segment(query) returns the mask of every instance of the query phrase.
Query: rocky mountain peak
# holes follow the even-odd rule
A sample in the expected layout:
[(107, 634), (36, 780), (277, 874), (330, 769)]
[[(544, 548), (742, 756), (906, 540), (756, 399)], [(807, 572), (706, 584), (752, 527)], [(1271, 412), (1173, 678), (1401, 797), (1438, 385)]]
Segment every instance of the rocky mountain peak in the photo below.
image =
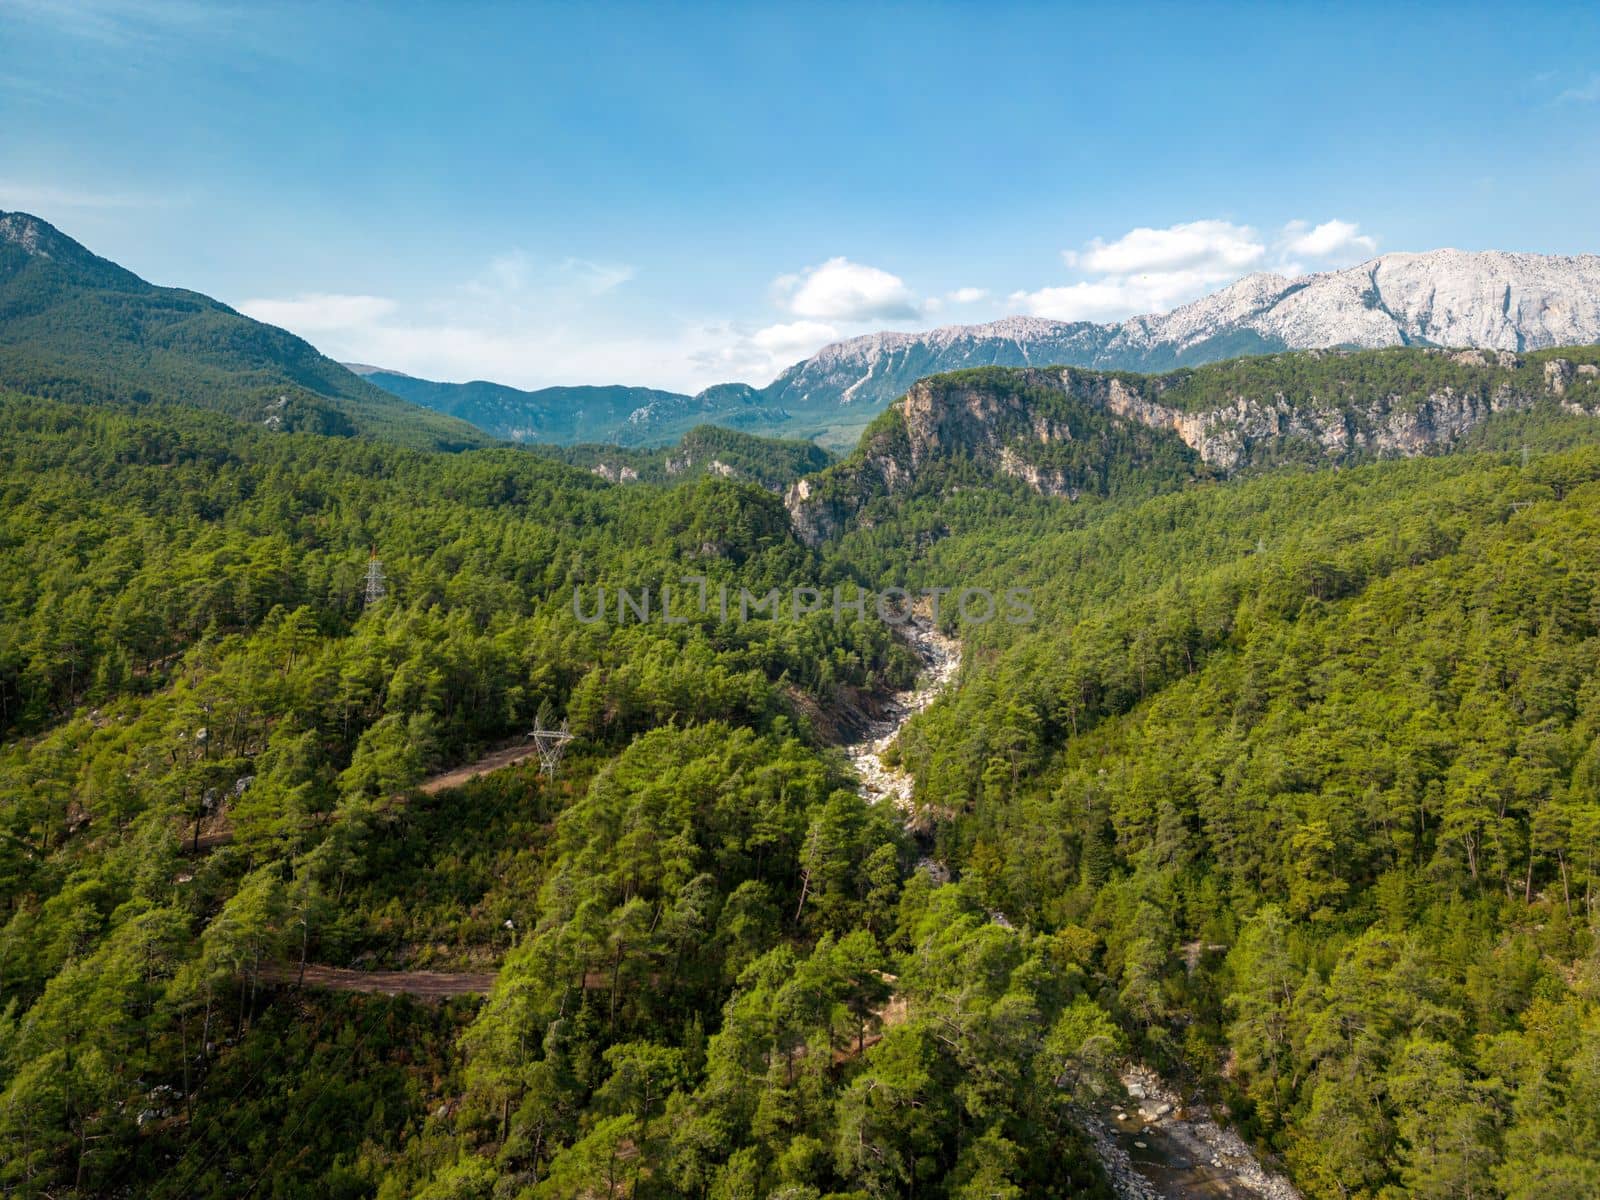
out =
[(0, 212), (0, 245), (10, 245), (18, 248), (30, 257), (63, 261), (76, 261), (91, 260), (95, 257), (84, 247), (42, 219), (24, 212)]
[(1295, 277), (1258, 272), (1177, 309), (1104, 325), (1016, 315), (981, 325), (943, 327), (920, 333), (882, 332), (837, 342), (786, 370), (767, 390), (794, 406), (825, 404), (882, 406), (928, 374), (977, 366), (1073, 365), (1108, 370), (1163, 371), (1242, 355), (1293, 349), (1370, 348), (1404, 345), (1519, 351), (1600, 342), (1600, 257), (1443, 250), (1387, 254), (1352, 267)]
[(0, 212), (0, 276), (8, 276), (29, 268), (43, 269), (75, 285), (147, 291), (152, 286), (118, 265), (96, 255), (81, 244), (37, 216), (22, 212)]

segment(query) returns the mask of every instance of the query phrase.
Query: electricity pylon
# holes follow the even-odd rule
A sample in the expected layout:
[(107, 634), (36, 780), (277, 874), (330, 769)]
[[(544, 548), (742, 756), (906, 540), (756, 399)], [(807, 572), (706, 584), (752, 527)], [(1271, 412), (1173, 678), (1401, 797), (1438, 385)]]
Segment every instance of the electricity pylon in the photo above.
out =
[(386, 586), (382, 564), (374, 549), (370, 557), (365, 580), (365, 605), (369, 607), (386, 597)]
[(554, 730), (536, 728), (530, 732), (541, 761), (541, 770), (549, 778), (553, 778), (565, 753), (567, 745), (572, 739), (573, 735), (569, 732), (569, 722), (564, 719), (559, 728)]

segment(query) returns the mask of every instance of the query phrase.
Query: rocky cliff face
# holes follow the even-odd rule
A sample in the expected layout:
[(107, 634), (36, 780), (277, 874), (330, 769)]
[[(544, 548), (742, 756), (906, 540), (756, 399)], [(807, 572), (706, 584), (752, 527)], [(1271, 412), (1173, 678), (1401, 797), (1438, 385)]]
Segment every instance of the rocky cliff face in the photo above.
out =
[(1201, 461), (1166, 424), (1117, 410), (1111, 396), (1121, 377), (1068, 369), (986, 370), (930, 377), (914, 384), (887, 416), (874, 423), (854, 455), (816, 476), (798, 481), (784, 495), (792, 523), (802, 539), (814, 545), (835, 536), (875, 498), (905, 491), (947, 468), (961, 474), (969, 467), (1020, 480), (1039, 493), (1076, 499), (1086, 491), (1104, 493), (1141, 476), (1175, 482), (1204, 471)]
[[(872, 496), (906, 490), (935, 461), (961, 455), (1002, 476), (1017, 477), (1042, 494), (1076, 498), (1085, 482), (1082, 455), (1063, 464), (1061, 447), (1084, 440), (1086, 429), (1099, 441), (1094, 451), (1136, 456), (1135, 466), (1182, 461), (1162, 454), (1160, 442), (1141, 443), (1127, 432), (1133, 427), (1175, 439), (1202, 466), (1220, 474), (1291, 458), (1345, 461), (1419, 454), (1446, 447), (1495, 414), (1552, 402), (1573, 413), (1600, 414), (1600, 351), (1526, 357), (1511, 352), (1415, 350), (1376, 355), (1328, 351), (1286, 356), (1254, 363), (1257, 382), (1238, 383), (1228, 364), (1156, 377), (1058, 368), (959, 373), (919, 380), (893, 408), (894, 418), (871, 431), (854, 457), (789, 489), (785, 502), (799, 535), (814, 544), (837, 534)], [(1093, 425), (1093, 413), (1110, 424)]]
[(1411, 456), (1449, 445), (1497, 412), (1527, 409), (1544, 400), (1554, 400), (1571, 412), (1593, 415), (1600, 407), (1600, 366), (1558, 357), (1530, 365), (1513, 353), (1472, 351), (1423, 353), (1475, 369), (1467, 385), (1444, 384), (1419, 396), (1386, 389), (1359, 394), (1330, 389), (1322, 395), (1292, 400), (1282, 391), (1239, 392), (1220, 405), (1190, 412), (1161, 400), (1174, 380), (1157, 378), (1141, 388), (1112, 378), (1103, 391), (1110, 411), (1153, 427), (1169, 427), (1209, 465), (1228, 472), (1274, 457), (1292, 442), (1330, 458)]

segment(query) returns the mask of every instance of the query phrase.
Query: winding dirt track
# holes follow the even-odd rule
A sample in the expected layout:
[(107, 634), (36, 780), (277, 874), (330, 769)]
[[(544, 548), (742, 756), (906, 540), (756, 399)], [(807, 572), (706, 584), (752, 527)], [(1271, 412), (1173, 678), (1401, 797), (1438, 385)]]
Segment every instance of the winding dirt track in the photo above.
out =
[(461, 786), (477, 777), (515, 765), (536, 756), (537, 748), (530, 743), (504, 748), (472, 763), (427, 778), (416, 788), (423, 793), (430, 795), (452, 788)]
[[(519, 764), (537, 755), (537, 749), (530, 743), (504, 747), (477, 760), (428, 777), (417, 784), (415, 790), (430, 795), (461, 786), (483, 775)], [(227, 815), (212, 817), (204, 826), (197, 837), (192, 833), (184, 833), (179, 850), (186, 855), (200, 855), (233, 842), (234, 833)], [(395, 796), (393, 802), (403, 802), (403, 796)]]
[[(424, 1000), (438, 1000), (456, 997), (487, 994), (497, 977), (495, 972), (371, 971), (307, 964), (303, 976), (303, 986), (323, 990), (357, 992), (394, 996), (405, 995)], [(266, 982), (295, 986), (302, 983), (301, 969), (292, 963), (263, 967), (262, 977)]]

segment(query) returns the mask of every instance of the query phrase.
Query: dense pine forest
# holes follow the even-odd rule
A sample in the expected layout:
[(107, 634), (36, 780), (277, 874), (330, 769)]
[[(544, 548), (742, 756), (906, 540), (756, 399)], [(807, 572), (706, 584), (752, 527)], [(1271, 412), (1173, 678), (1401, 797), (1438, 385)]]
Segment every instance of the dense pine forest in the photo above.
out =
[[(16, 1196), (669, 1197), (1112, 1196), (1084, 1123), (1135, 1060), (1207, 1097), (1310, 1197), (1569, 1197), (1600, 1193), (1600, 437), (1590, 418), (1549, 406), (1494, 417), (1444, 454), (1221, 474), (1073, 407), (1075, 500), (1046, 496), (956, 451), (894, 489), (863, 493), (840, 529), (808, 546), (776, 491), (828, 463), (814, 448), (702, 430), (674, 453), (431, 448), (429, 433), (285, 428), (233, 403), (196, 405), (65, 388), (0, 399), (0, 1185)], [(914, 780), (912, 814), (863, 799), (841, 750), (919, 667), (899, 633), (867, 611), (724, 615), (683, 580), (732, 589), (1029, 588), (1035, 622), (939, 620), (965, 648), (961, 677), (888, 751)], [(527, 760), (450, 787), (428, 781), (563, 721), (574, 737), (557, 771)], [(483, 996), (354, 994), (317, 986), (329, 969), (483, 981)], [(681, 587), (674, 621), (594, 619), (574, 594)], [(1395, 395), (1438, 366), (1396, 355)]]
[(1600, 1200), (1600, 204), (1600, 4), (1297, 4), (779, 3), (0, 0), (0, 1200)]
[(940, 811), (939, 850), (973, 896), (1020, 924), (1085, 947), (1101, 1001), (1147, 1058), (1196, 1074), (1254, 1136), (1279, 1149), (1308, 1196), (1578, 1196), (1600, 1191), (1597, 911), (1600, 873), (1600, 683), (1600, 456), (1586, 419), (1541, 415), (1485, 428), (1479, 443), (1454, 455), (1339, 471), (1277, 473), (1065, 519), (1041, 506), (996, 540), (991, 500), (946, 501), (852, 536), (854, 562), (900, 564), (897, 547), (937, 523), (944, 534), (907, 576), (936, 578), (953, 563), (1036, 585), (1042, 621), (1032, 630), (993, 624), (969, 633), (973, 666), (952, 699), (914, 721), (899, 742), (921, 800)]

